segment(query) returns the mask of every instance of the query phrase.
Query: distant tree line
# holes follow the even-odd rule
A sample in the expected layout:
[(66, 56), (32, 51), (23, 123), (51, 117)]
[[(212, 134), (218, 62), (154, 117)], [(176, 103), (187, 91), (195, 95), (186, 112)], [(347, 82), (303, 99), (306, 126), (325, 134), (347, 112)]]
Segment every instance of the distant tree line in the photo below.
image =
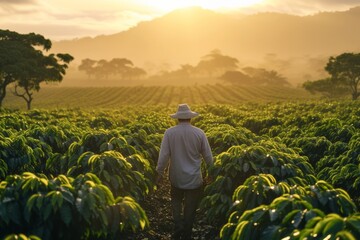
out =
[(128, 80), (138, 79), (142, 78), (146, 76), (146, 71), (138, 67), (135, 67), (132, 61), (125, 58), (114, 58), (109, 61), (103, 59), (101, 60), (95, 60), (87, 58), (82, 60), (81, 64), (79, 65), (78, 70), (83, 71), (87, 74), (88, 78), (93, 77), (99, 79), (103, 78), (107, 79), (111, 76), (116, 76), (121, 79)]
[(69, 64), (73, 59), (72, 55), (59, 53), (46, 55), (45, 52), (49, 51), (52, 45), (51, 41), (38, 34), (33, 33), (25, 34), (21, 34), (12, 31), (0, 29), (0, 108), (5, 97), (8, 85), (13, 87), (13, 94), (25, 100), (27, 104), (27, 108), (30, 110), (34, 91), (39, 91), (41, 83), (48, 82), (60, 82), (65, 74)]
[(246, 67), (241, 69), (241, 71), (228, 71), (223, 74), (220, 78), (226, 82), (234, 84), (245, 85), (267, 85), (286, 86), (290, 85), (286, 78), (282, 76), (273, 70), (267, 70), (263, 68)]
[(290, 85), (286, 79), (277, 72), (273, 70), (267, 70), (263, 68), (246, 67), (241, 69), (238, 66), (239, 62), (236, 58), (228, 56), (222, 54), (220, 50), (214, 50), (202, 57), (198, 64), (194, 66), (187, 64), (185, 65), (181, 65), (180, 69), (172, 71), (165, 71), (151, 77), (153, 78), (158, 78), (170, 80), (178, 80), (190, 78), (197, 78), (206, 77), (217, 78), (226, 83), (238, 85), (271, 85), (271, 84), (284, 86), (285, 85)]

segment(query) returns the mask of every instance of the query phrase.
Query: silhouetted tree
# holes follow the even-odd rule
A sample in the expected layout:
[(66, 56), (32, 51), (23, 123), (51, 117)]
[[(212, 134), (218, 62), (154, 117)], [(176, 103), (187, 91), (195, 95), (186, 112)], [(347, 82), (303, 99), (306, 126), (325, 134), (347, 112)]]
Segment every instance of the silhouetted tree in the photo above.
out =
[(86, 58), (81, 61), (81, 63), (78, 68), (79, 71), (84, 71), (88, 76), (89, 79), (94, 73), (94, 67), (97, 61), (95, 60), (91, 60), (93, 59)]
[(274, 85), (281, 86), (290, 85), (286, 80), (285, 78), (280, 75), (275, 71), (271, 70), (269, 71), (265, 69), (261, 68), (247, 67), (242, 69), (243, 71), (244, 72), (238, 71), (228, 71), (223, 74), (220, 78), (226, 82), (234, 84), (247, 85)]
[(325, 69), (330, 75), (336, 85), (348, 87), (351, 91), (352, 99), (355, 100), (360, 96), (360, 94), (358, 90), (358, 86), (360, 81), (360, 53), (354, 54), (356, 53), (344, 53), (336, 57), (330, 57), (329, 61), (326, 66)]
[[(40, 91), (40, 84), (43, 82), (60, 82), (65, 74), (69, 64), (73, 59), (72, 55), (66, 54), (51, 54), (47, 56), (43, 55), (43, 52), (37, 51), (33, 56), (31, 60), (32, 62), (31, 69), (27, 72), (26, 76), (22, 76), (16, 81), (15, 86), (14, 94), (17, 96), (22, 98), (26, 101), (28, 111), (31, 107), (31, 105), (33, 98), (33, 91)], [(21, 94), (18, 87), (22, 88), (24, 90)]]
[[(51, 41), (38, 34), (33, 33), (23, 34), (7, 30), (0, 30), (0, 108), (6, 95), (6, 88), (10, 83), (15, 83), (17, 95), (26, 96), (32, 96), (31, 90), (40, 90), (40, 83), (44, 81), (61, 81), (63, 73), (65, 74), (66, 63), (58, 63), (57, 60), (65, 61), (71, 61), (72, 57), (67, 54), (53, 54), (46, 56), (43, 51), (48, 51), (51, 47)], [(18, 87), (27, 88), (29, 94), (25, 93), (25, 95), (18, 93)]]
[(307, 81), (303, 83), (303, 87), (308, 91), (313, 94), (317, 93), (321, 93), (328, 97), (338, 97), (343, 96), (348, 93), (348, 89), (343, 86), (339, 85), (331, 78), (325, 78), (327, 79), (323, 79), (315, 81)]
[(134, 65), (133, 62), (125, 58), (115, 58), (110, 61), (110, 65), (112, 73), (116, 75), (120, 75), (122, 79), (126, 73), (130, 71), (130, 70), (133, 66)]
[(100, 59), (102, 60), (97, 61), (96, 65), (94, 69), (95, 76), (98, 78), (108, 78), (108, 76), (114, 73), (114, 70), (111, 65), (111, 63), (104, 59)]
[(146, 76), (146, 71), (138, 67), (130, 67), (132, 68), (128, 68), (124, 74), (123, 72), (123, 78), (128, 79), (139, 79)]
[(146, 71), (138, 67), (134, 67), (134, 65), (132, 61), (125, 58), (114, 58), (109, 61), (102, 59), (97, 61), (89, 59), (84, 59), (78, 69), (81, 71), (85, 71), (89, 77), (94, 74), (98, 78), (107, 78), (111, 75), (116, 76), (120, 76), (121, 79), (137, 79), (142, 77), (146, 75)]
[(249, 76), (245, 74), (240, 71), (227, 71), (220, 77), (219, 78), (225, 82), (228, 83), (232, 84), (245, 85), (249, 85), (253, 84), (253, 79)]
[(253, 79), (254, 84), (261, 85), (272, 85), (283, 86), (290, 85), (286, 79), (286, 78), (277, 73), (276, 71), (272, 70), (267, 70), (263, 68), (246, 67), (242, 69), (245, 73)]
[(51, 43), (40, 35), (33, 34), (33, 33), (24, 35), (19, 33), (7, 30), (0, 30), (0, 107), (2, 106), (2, 102), (6, 95), (6, 89), (8, 85), (14, 82), (21, 76), (26, 76), (27, 71), (30, 64), (31, 57), (34, 53), (34, 49), (33, 46), (37, 46), (47, 50), (51, 48)]
[(304, 83), (303, 86), (305, 89), (311, 92), (319, 92), (331, 95), (332, 96), (337, 96), (342, 95), (346, 92), (350, 92), (353, 100), (356, 100), (360, 95), (358, 87), (360, 80), (360, 54), (350, 53), (344, 53), (335, 57), (330, 57), (325, 69), (329, 73), (331, 77), (330, 78), (318, 80), (313, 82), (309, 81)]
[(235, 58), (223, 55), (222, 55), (220, 50), (214, 50), (209, 54), (204, 56), (202, 59), (195, 68), (195, 71), (201, 74), (201, 73), (205, 73), (210, 76), (212, 76), (215, 74), (219, 76), (220, 75), (227, 71), (236, 70), (238, 67), (238, 60)]

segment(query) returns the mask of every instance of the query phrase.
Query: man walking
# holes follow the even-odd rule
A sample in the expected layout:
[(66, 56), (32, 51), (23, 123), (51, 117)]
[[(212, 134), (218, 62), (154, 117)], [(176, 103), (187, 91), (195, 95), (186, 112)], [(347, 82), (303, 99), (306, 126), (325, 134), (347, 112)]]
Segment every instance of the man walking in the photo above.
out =
[(163, 178), (165, 168), (169, 167), (169, 178), (171, 185), (171, 201), (174, 226), (174, 232), (173, 239), (190, 240), (197, 207), (202, 197), (203, 191), (203, 180), (201, 172), (202, 158), (209, 167), (213, 164), (213, 158), (210, 146), (207, 138), (203, 130), (190, 124), (191, 118), (198, 116), (199, 114), (190, 110), (188, 104), (180, 104), (176, 113), (169, 116), (179, 121), (177, 125), (166, 130), (162, 140), (159, 157), (156, 169), (159, 175), (159, 180)]

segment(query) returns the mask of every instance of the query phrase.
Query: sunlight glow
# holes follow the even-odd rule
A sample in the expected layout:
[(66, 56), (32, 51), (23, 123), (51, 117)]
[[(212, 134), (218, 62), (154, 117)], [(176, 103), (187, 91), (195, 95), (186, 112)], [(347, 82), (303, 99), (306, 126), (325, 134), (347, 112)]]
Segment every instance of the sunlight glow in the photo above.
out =
[(243, 7), (247, 7), (258, 4), (265, 1), (263, 0), (155, 0), (151, 1), (147, 0), (142, 0), (143, 4), (147, 5), (157, 10), (166, 12), (181, 8), (196, 6), (211, 10), (229, 10)]

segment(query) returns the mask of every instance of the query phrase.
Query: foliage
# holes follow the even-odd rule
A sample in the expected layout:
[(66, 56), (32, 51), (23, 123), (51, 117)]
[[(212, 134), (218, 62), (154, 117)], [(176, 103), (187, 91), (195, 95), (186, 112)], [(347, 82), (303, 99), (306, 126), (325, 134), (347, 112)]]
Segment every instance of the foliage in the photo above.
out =
[[(38, 34), (31, 33), (27, 34), (21, 34), (7, 30), (0, 30), (0, 103), (0, 108), (6, 93), (6, 87), (11, 83), (15, 83), (15, 95), (23, 98), (27, 103), (27, 108), (30, 109), (33, 98), (33, 90), (39, 91), (40, 87), (40, 83), (52, 81), (61, 81), (68, 65), (73, 59), (72, 55), (59, 53), (55, 54), (44, 55), (43, 51), (48, 51), (51, 47), (51, 41)], [(19, 93), (18, 87), (24, 88), (24, 93)]]
[(51, 41), (47, 39), (40, 35), (32, 33), (28, 34), (19, 34), (19, 33), (7, 30), (0, 30), (0, 107), (2, 106), (2, 102), (6, 95), (6, 87), (10, 84), (16, 81), (21, 78), (26, 77), (32, 66), (32, 57), (37, 54), (37, 52), (34, 47), (42, 48), (45, 50), (51, 49)]
[(114, 58), (109, 61), (103, 59), (99, 61), (87, 58), (82, 60), (78, 68), (80, 71), (84, 71), (89, 77), (94, 76), (99, 79), (106, 78), (112, 75), (118, 76), (122, 79), (138, 79), (146, 75), (146, 71), (138, 67), (133, 67), (133, 62), (125, 58)]
[(259, 86), (264, 85), (269, 86), (273, 85), (278, 86), (290, 86), (289, 82), (282, 76), (278, 74), (279, 73), (271, 69), (270, 71), (263, 68), (246, 67), (241, 70), (243, 71), (227, 71), (221, 76), (219, 78), (228, 83), (234, 84)]
[(330, 57), (325, 69), (331, 76), (331, 78), (320, 80), (313, 82), (306, 82), (304, 85), (305, 89), (312, 91), (316, 91), (325, 92), (330, 94), (336, 94), (345, 92), (345, 89), (352, 94), (352, 100), (356, 100), (360, 95), (358, 88), (360, 80), (360, 53), (343, 53), (335, 57), (333, 56)]
[[(275, 179), (270, 176), (259, 176), (256, 180), (246, 183), (255, 188), (251, 191), (247, 191), (247, 185), (241, 186), (234, 194), (234, 198), (238, 202), (237, 205), (253, 205), (250, 207), (240, 207), (236, 206), (229, 219), (228, 223), (224, 225), (221, 231), (221, 239), (283, 239), (288, 237), (292, 239), (302, 239), (306, 236), (317, 238), (319, 235), (325, 237), (329, 234), (342, 234), (342, 231), (348, 231), (347, 234), (352, 233), (353, 229), (345, 226), (345, 224), (338, 226), (339, 221), (343, 222), (347, 221), (348, 217), (355, 220), (355, 226), (360, 223), (360, 218), (356, 217), (357, 209), (347, 193), (341, 189), (335, 189), (329, 184), (323, 181), (318, 181), (314, 185), (303, 187), (295, 185), (291, 187), (282, 184), (276, 185)], [(258, 199), (256, 204), (249, 202), (245, 202), (245, 199), (250, 200), (249, 196), (258, 196), (252, 200)], [(355, 229), (357, 235), (360, 229)], [(327, 223), (326, 230), (323, 229)], [(263, 188), (265, 192), (261, 191)]]
[(345, 96), (348, 92), (348, 89), (332, 79), (333, 78), (325, 78), (327, 79), (322, 79), (315, 81), (307, 81), (303, 83), (303, 85), (304, 89), (305, 89), (313, 94), (317, 93), (317, 92), (321, 93), (330, 98), (337, 98)]
[(224, 152), (233, 146), (236, 146), (244, 144), (249, 146), (253, 144), (254, 140), (255, 142), (257, 137), (245, 128), (237, 128), (223, 124), (225, 125), (220, 125), (212, 127), (211, 129), (206, 132), (209, 142), (210, 146), (212, 147), (212, 151), (217, 154)]
[(324, 69), (332, 76), (333, 79), (341, 84), (350, 88), (353, 100), (356, 100), (360, 94), (359, 94), (358, 90), (358, 86), (360, 81), (360, 53), (344, 53), (334, 57), (330, 57), (329, 61)]
[[(21, 175), (9, 175), (6, 180), (1, 182), (0, 189), (0, 207), (1, 235), (2, 237), (15, 232), (20, 232), (38, 236), (42, 239), (76, 239), (94, 237), (101, 237), (118, 234), (124, 231), (130, 230), (134, 231), (145, 228), (148, 224), (147, 218), (144, 212), (138, 204), (130, 197), (114, 199), (111, 191), (94, 175), (90, 173), (78, 176), (74, 179), (61, 175), (55, 178), (49, 179), (43, 175), (36, 175), (32, 173), (26, 172)], [(130, 221), (123, 221), (131, 215)]]
[(195, 68), (195, 72), (199, 74), (208, 74), (210, 75), (222, 73), (228, 70), (233, 70), (237, 68), (238, 60), (235, 58), (228, 56), (222, 54), (221, 51), (217, 50), (213, 50), (208, 54), (202, 57), (202, 59)]
[(27, 236), (23, 234), (12, 234), (7, 236), (3, 239), (6, 240), (40, 240), (42, 239), (38, 237), (33, 235), (29, 236)]
[(68, 174), (76, 176), (78, 173), (85, 172), (90, 172), (96, 175), (101, 181), (105, 185), (109, 188), (115, 197), (120, 196), (131, 196), (138, 201), (143, 199), (154, 186), (153, 182), (154, 178), (154, 171), (147, 160), (143, 159), (140, 155), (132, 155), (127, 158), (123, 157), (120, 153), (112, 150), (113, 151), (106, 151), (100, 154), (95, 154), (91, 152), (86, 152), (80, 156), (74, 169), (73, 167)]
[(292, 184), (303, 185), (308, 181), (304, 179), (306, 175), (314, 175), (314, 171), (312, 167), (307, 161), (307, 159), (300, 156), (294, 151), (282, 145), (272, 141), (261, 141), (250, 146), (243, 145), (239, 146), (233, 146), (226, 151), (216, 156), (215, 164), (210, 173), (214, 177), (216, 177), (215, 181), (205, 188), (205, 192), (206, 196), (200, 205), (205, 212), (209, 221), (221, 224), (228, 215), (231, 205), (231, 197), (235, 189), (246, 181), (246, 179), (255, 174), (265, 173), (272, 174), (278, 180), (286, 181)]
[[(287, 238), (291, 239), (316, 238), (314, 234), (323, 238), (331, 230), (332, 236), (357, 238), (358, 215), (356, 206), (360, 207), (359, 182), (359, 146), (360, 110), (358, 101), (324, 101), (260, 103), (252, 102), (235, 105), (211, 104), (194, 106), (194, 110), (200, 113), (199, 117), (193, 119), (192, 123), (205, 130), (213, 151), (215, 163), (209, 173), (211, 181), (206, 187), (201, 209), (207, 221), (214, 223), (218, 230), (222, 229), (223, 239), (237, 238), (244, 235), (256, 239)], [(160, 106), (117, 106), (116, 109), (57, 109), (24, 111), (5, 109), (0, 110), (0, 223), (1, 238), (23, 234), (29, 238), (35, 235), (44, 239), (50, 238), (125, 239), (132, 232), (138, 232), (150, 225), (142, 205), (154, 188), (154, 171), (160, 144), (164, 131), (175, 123), (169, 116), (173, 108)], [(282, 212), (280, 205), (287, 211)]]

